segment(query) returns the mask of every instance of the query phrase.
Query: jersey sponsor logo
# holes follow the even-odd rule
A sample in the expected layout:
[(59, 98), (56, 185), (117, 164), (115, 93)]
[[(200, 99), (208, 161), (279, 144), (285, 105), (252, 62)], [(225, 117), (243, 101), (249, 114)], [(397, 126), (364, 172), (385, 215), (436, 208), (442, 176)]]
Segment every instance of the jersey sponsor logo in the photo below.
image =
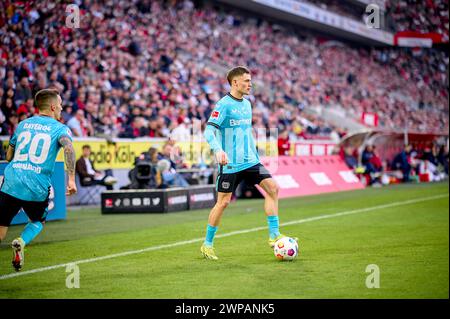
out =
[(231, 119), (230, 122), (230, 126), (234, 126), (247, 125), (251, 125), (251, 119), (243, 119), (237, 120)]
[(213, 111), (211, 117), (214, 118), (218, 119), (220, 114), (220, 112), (218, 111)]

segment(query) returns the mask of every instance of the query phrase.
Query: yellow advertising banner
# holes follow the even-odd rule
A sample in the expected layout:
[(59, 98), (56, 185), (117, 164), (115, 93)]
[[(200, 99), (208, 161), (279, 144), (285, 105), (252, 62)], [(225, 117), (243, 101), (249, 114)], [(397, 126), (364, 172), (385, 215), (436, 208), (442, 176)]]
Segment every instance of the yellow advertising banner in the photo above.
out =
[[(107, 169), (131, 169), (134, 165), (135, 158), (144, 152), (148, 151), (151, 145), (161, 149), (164, 142), (160, 141), (159, 142), (147, 141), (116, 141), (111, 143), (104, 140), (100, 141), (94, 140), (74, 140), (73, 144), (77, 159), (82, 155), (82, 145), (89, 145), (91, 149), (91, 153), (90, 158), (95, 165), (96, 169), (102, 170)], [(63, 161), (64, 157), (63, 152), (59, 152), (57, 159)]]
[[(156, 147), (160, 153), (166, 141), (165, 139), (116, 139), (111, 142), (106, 141), (105, 139), (93, 138), (88, 138), (84, 139), (74, 139), (73, 144), (77, 159), (82, 155), (82, 145), (88, 145), (92, 148), (90, 158), (93, 162), (96, 169), (100, 170), (111, 169), (130, 169), (134, 167), (135, 158), (144, 152), (148, 151), (150, 147)], [(212, 162), (209, 145), (205, 142), (177, 142), (175, 146), (179, 147), (183, 154), (184, 162), (190, 166), (195, 163), (199, 163), (202, 159), (207, 164)], [(276, 155), (277, 149), (276, 143), (258, 143), (259, 150), (265, 149), (264, 155), (272, 154)], [(64, 161), (64, 153), (60, 151), (57, 157), (57, 161)], [(8, 140), (4, 139), (3, 146), (6, 151), (8, 144)]]
[[(163, 145), (167, 142), (162, 139), (152, 140), (148, 139), (142, 140), (136, 140), (118, 139), (113, 142), (108, 142), (104, 140), (92, 139), (94, 140), (74, 140), (73, 144), (78, 159), (82, 153), (82, 145), (88, 145), (92, 148), (90, 158), (93, 162), (96, 168), (100, 170), (109, 169), (130, 169), (134, 167), (135, 158), (144, 152), (148, 151), (151, 146), (157, 148), (158, 152), (162, 152)], [(179, 142), (175, 145), (180, 148), (183, 154), (184, 162), (190, 165), (198, 163), (203, 153), (203, 158), (208, 164), (211, 160), (209, 148), (207, 142)], [(62, 151), (58, 155), (57, 160), (64, 160)]]

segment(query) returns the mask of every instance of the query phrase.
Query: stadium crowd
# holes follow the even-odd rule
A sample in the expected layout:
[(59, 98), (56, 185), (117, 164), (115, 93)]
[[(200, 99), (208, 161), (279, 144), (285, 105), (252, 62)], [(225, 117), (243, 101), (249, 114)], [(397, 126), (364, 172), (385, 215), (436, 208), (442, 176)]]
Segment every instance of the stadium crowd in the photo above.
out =
[(345, 132), (306, 112), (310, 107), (318, 105), (325, 107), (340, 104), (357, 120), (363, 112), (378, 112), (381, 127), (396, 129), (408, 125), (409, 129), (419, 131), (448, 130), (448, 57), (442, 52), (427, 49), (414, 56), (409, 50), (357, 48), (333, 41), (327, 41), (309, 34), (298, 34), (288, 28), (239, 12), (232, 12), (197, 1), (195, 6), (191, 1), (110, 1), (78, 1), (81, 13), (80, 28), (66, 26), (66, 4), (49, 1), (23, 2), (2, 1), (0, 5), (0, 135), (10, 135), (19, 121), (35, 113), (32, 100), (35, 92), (45, 87), (55, 87), (61, 92), (64, 101), (63, 120), (72, 130), (75, 136), (126, 137), (168, 137), (171, 131), (181, 124), (199, 120), (204, 125), (215, 103), (228, 89), (221, 66), (247, 65), (253, 72), (255, 91), (249, 98), (254, 104), (254, 126), (259, 127), (277, 127), (290, 133), (291, 140), (333, 135), (342, 136)]
[[(449, 12), (448, 1), (444, 0), (386, 0), (384, 3), (384, 25), (381, 26), (390, 32), (413, 31), (424, 33), (434, 32), (442, 35), (445, 42), (449, 41)], [(312, 4), (324, 10), (331, 12), (360, 21), (364, 21), (367, 16), (364, 6), (359, 6), (346, 1), (332, 0), (298, 0), (296, 1)]]
[(435, 32), (442, 35), (445, 42), (449, 42), (449, 6), (447, 0), (426, 0), (422, 1), (414, 0), (408, 0), (394, 1), (386, 1), (386, 14), (393, 20), (395, 27), (395, 31), (417, 31), (423, 33)]

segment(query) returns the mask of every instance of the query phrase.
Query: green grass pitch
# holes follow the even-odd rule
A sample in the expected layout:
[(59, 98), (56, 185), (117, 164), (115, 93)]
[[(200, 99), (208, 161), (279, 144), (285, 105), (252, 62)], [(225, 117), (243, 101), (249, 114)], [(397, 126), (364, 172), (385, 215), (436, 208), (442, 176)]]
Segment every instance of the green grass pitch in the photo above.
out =
[[(23, 226), (12, 226), (5, 242), (0, 245), (0, 298), (252, 298), (294, 299), (305, 298), (449, 298), (449, 232), (448, 183), (403, 185), (280, 200), (280, 223), (302, 221), (281, 227), (282, 233), (299, 237), (300, 256), (293, 262), (277, 262), (267, 243), (267, 232), (262, 200), (241, 200), (231, 204), (225, 213), (217, 235), (231, 234), (214, 239), (220, 260), (215, 262), (202, 259), (199, 249), (204, 236), (209, 210), (203, 210), (164, 214), (102, 216), (99, 209), (69, 209), (67, 221), (48, 222), (42, 234), (26, 248), (25, 267), (18, 277), (1, 277), (12, 273), (10, 241), (21, 233)], [(79, 264), (80, 276), (80, 288), (68, 289), (66, 285), (67, 272), (64, 266), (34, 273), (26, 271), (88, 259), (91, 260)], [(380, 288), (366, 288), (366, 266), (376, 264), (380, 271)], [(103, 259), (97, 258), (130, 251), (135, 253)], [(163, 248), (157, 246), (175, 243), (179, 245)], [(135, 252), (150, 247), (157, 247), (141, 252)]]

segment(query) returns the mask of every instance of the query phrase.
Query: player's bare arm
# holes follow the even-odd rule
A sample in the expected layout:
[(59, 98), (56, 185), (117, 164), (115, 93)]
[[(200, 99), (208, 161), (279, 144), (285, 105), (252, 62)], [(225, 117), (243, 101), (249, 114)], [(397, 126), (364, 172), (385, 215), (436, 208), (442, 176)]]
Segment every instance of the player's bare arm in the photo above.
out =
[(66, 194), (71, 195), (77, 192), (77, 190), (75, 180), (75, 168), (76, 158), (75, 153), (72, 142), (68, 137), (64, 136), (60, 138), (59, 142), (62, 146), (64, 150), (64, 157), (67, 169), (69, 179), (68, 180), (67, 190)]
[(14, 157), (14, 155), (15, 147), (14, 147), (11, 145), (9, 145), (7, 151), (6, 157), (6, 161), (11, 162)]

